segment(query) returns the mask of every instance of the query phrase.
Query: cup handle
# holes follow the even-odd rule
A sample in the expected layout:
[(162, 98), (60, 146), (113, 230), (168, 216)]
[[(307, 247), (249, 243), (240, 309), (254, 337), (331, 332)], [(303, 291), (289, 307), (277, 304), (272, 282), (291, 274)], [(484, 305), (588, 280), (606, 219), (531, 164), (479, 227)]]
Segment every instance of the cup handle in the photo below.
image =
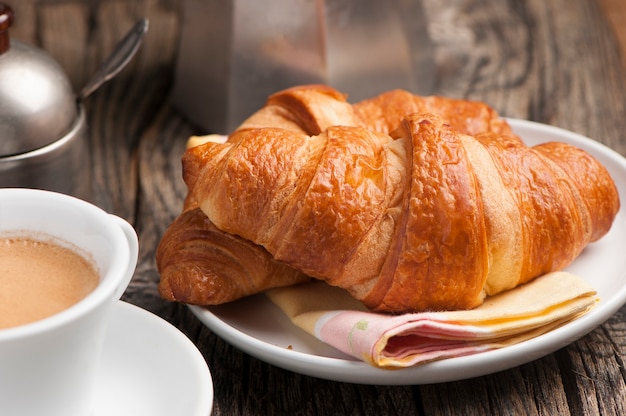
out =
[(125, 276), (116, 293), (117, 299), (120, 299), (128, 286), (132, 278), (136, 268), (138, 257), (138, 238), (135, 230), (127, 221), (113, 214), (109, 214), (111, 218), (115, 221), (123, 232), (128, 243), (129, 255), (128, 265)]

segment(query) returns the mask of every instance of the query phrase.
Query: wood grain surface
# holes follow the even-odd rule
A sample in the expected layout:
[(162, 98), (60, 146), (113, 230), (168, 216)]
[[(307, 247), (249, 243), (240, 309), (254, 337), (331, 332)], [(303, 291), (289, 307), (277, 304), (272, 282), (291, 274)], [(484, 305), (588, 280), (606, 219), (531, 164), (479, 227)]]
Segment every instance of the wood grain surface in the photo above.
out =
[[(286, 371), (257, 360), (228, 344), (198, 322), (185, 306), (161, 301), (155, 288), (159, 278), (154, 261), (155, 249), (164, 230), (180, 212), (186, 190), (181, 178), (180, 158), (189, 135), (203, 132), (191, 125), (172, 105), (171, 97), (184, 2), (173, 0), (18, 0), (11, 3), (17, 17), (11, 35), (46, 49), (62, 64), (77, 91), (137, 19), (147, 16), (151, 28), (138, 55), (123, 72), (89, 98), (87, 103), (93, 180), (93, 203), (132, 222), (140, 237), (140, 258), (136, 273), (123, 299), (163, 317), (184, 332), (200, 349), (211, 369), (215, 391), (214, 414), (357, 415), (626, 415), (626, 308), (621, 309), (603, 325), (573, 344), (541, 359), (506, 371), (469, 380), (431, 385), (401, 386), (359, 385), (322, 380)], [(433, 94), (486, 101), (505, 116), (551, 124), (589, 136), (626, 156), (626, 8), (622, 0), (423, 0), (438, 77), (429, 88)]]

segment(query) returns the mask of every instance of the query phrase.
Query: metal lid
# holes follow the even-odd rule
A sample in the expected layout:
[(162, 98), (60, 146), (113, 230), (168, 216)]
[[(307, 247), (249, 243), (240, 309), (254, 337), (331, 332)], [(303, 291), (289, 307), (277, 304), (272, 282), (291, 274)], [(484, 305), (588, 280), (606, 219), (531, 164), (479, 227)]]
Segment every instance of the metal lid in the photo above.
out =
[(70, 129), (78, 114), (76, 98), (70, 82), (60, 65), (49, 55), (42, 50), (9, 38), (9, 28), (13, 21), (13, 13), (10, 7), (0, 2), (0, 156), (14, 155), (36, 149), (51, 143), (62, 137)]

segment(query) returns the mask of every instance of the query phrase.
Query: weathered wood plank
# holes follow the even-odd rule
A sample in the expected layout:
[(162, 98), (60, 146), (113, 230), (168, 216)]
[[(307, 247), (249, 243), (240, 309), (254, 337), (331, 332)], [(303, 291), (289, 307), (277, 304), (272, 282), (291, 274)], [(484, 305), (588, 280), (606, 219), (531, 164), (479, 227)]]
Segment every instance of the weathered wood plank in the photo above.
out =
[(626, 68), (626, 8), (622, 0), (598, 0), (598, 3), (604, 15), (610, 24), (621, 50), (620, 54), (623, 67)]
[(559, 0), (548, 2), (533, 0), (521, 2), (497, 2), (474, 0), (461, 2), (463, 8), (453, 2), (426, 1), (438, 65), (441, 69), (435, 93), (481, 100), (491, 104), (504, 116), (527, 119), (558, 126), (592, 137), (626, 155), (626, 148), (622, 139), (623, 123), (621, 115), (626, 111), (626, 82), (620, 62), (620, 50), (597, 4), (590, 2)]

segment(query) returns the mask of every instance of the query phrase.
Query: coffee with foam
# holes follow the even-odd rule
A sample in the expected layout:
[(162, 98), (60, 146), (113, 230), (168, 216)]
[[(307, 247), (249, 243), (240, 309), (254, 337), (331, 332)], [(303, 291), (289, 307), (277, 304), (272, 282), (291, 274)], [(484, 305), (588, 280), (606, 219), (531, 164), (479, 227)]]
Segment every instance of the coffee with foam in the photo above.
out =
[(0, 329), (18, 326), (39, 320), (55, 314), (74, 305), (94, 290), (99, 282), (99, 275), (93, 263), (75, 250), (50, 239), (27, 236), (0, 237)]

